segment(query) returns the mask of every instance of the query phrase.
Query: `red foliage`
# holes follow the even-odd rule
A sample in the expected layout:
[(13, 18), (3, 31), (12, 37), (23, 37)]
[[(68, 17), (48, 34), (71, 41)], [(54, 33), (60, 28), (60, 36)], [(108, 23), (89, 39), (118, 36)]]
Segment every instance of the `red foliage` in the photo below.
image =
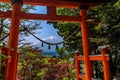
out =
[(69, 68), (72, 68), (74, 66), (70, 63), (62, 63), (60, 64), (56, 64), (52, 65), (49, 67), (48, 68), (48, 69), (45, 74), (44, 79), (45, 80), (55, 80), (50, 78), (60, 79), (64, 77), (65, 77), (69, 76), (70, 72), (69, 74)]
[(60, 60), (56, 59), (52, 59), (52, 58), (47, 61), (51, 63), (57, 64)]

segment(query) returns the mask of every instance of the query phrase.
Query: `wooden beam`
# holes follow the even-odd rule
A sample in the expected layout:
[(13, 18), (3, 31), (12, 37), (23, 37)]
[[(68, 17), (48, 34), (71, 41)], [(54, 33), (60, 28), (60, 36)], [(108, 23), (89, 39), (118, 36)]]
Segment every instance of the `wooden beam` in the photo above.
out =
[(76, 73), (76, 80), (79, 80), (80, 68), (80, 64), (78, 60), (78, 57), (80, 53), (77, 51), (75, 53), (75, 61)]
[(11, 9), (13, 9), (11, 21), (10, 33), (8, 42), (8, 46), (9, 50), (8, 55), (11, 56), (11, 61), (7, 67), (6, 72), (6, 77), (5, 75), (6, 79), (4, 80), (16, 80), (17, 67), (18, 63), (18, 44), (19, 30), (20, 19), (21, 7), (22, 6), (21, 3), (14, 3), (12, 7), (14, 7)]
[(84, 58), (85, 57), (81, 56), (76, 57), (79, 59), (77, 60), (84, 60)]
[[(94, 61), (97, 60), (95, 61), (99, 60), (102, 61), (103, 59), (102, 55), (91, 55), (89, 56), (90, 60)], [(80, 60), (84, 60), (84, 56), (77, 56), (77, 60), (82, 61)], [(105, 56), (106, 60), (109, 60), (109, 58), (107, 54)]]
[(0, 11), (0, 18), (11, 18), (12, 16), (12, 11), (10, 11), (4, 12)]
[[(42, 20), (55, 21), (61, 21), (65, 22), (63, 21), (73, 22), (77, 22), (81, 21), (81, 17), (79, 16), (69, 16), (55, 15), (55, 16), (47, 14), (39, 14), (29, 13), (21, 12), (20, 14), (20, 18), (23, 19), (37, 20)], [(11, 18), (12, 11), (2, 12), (0, 10), (0, 17), (3, 18)]]
[[(58, 15), (54, 15), (54, 18), (52, 14), (51, 15), (47, 14), (41, 14), (29, 13), (21, 12), (20, 14), (20, 18), (22, 19), (26, 19), (30, 20), (28, 19), (37, 20), (42, 20), (55, 21), (64, 21), (73, 22), (77, 22), (81, 21), (81, 16), (66, 16)], [(0, 11), (0, 18), (11, 18), (12, 13), (13, 12), (9, 10), (9, 11), (4, 12)], [(93, 19), (90, 17), (88, 17), (88, 19)]]
[(83, 75), (79, 74), (79, 78), (83, 80), (85, 80), (85, 75)]
[[(92, 59), (93, 61), (96, 60), (101, 60), (102, 62), (103, 58), (102, 55), (93, 55), (89, 56), (91, 61)], [(109, 59), (108, 55), (105, 55), (105, 57), (108, 61)]]
[[(62, 7), (74, 8), (78, 8), (82, 5), (95, 6), (99, 4), (97, 3), (88, 3), (78, 2), (74, 2), (63, 0), (23, 0), (23, 3), (26, 4), (36, 5), (43, 6), (49, 6), (53, 5), (51, 6)], [(11, 2), (11, 0), (0, 0), (0, 2)]]
[(40, 14), (26, 13), (21, 13), (21, 19), (29, 19), (38, 20), (42, 20), (55, 21), (64, 21), (73, 22), (77, 22), (81, 21), (81, 17), (79, 16), (68, 16), (56, 15), (56, 16), (45, 14)]
[[(54, 15), (54, 18), (52, 14), (51, 15), (48, 15), (48, 14), (35, 14), (35, 13), (25, 13), (25, 12), (21, 12), (21, 19), (32, 19), (32, 20), (49, 20), (49, 21), (69, 21), (69, 22), (78, 22), (81, 21), (81, 16), (62, 16), (62, 15)], [(9, 11), (5, 12), (0, 11), (0, 18), (11, 18), (12, 11), (9, 10)], [(94, 19), (91, 17), (88, 16), (88, 21), (89, 19), (91, 20), (91, 19)], [(96, 23), (96, 21), (94, 23)], [(52, 15), (52, 16), (51, 16)], [(30, 16), (31, 16), (31, 17)]]

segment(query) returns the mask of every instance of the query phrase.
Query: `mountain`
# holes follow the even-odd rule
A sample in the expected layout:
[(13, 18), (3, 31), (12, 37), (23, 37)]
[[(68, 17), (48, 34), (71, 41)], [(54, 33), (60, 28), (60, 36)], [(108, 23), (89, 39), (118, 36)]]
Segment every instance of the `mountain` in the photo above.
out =
[[(56, 45), (50, 45), (45, 43), (44, 42), (42, 46), (42, 42), (39, 43), (35, 45), (35, 46), (39, 47), (43, 52), (44, 55), (55, 56), (59, 55), (58, 54), (56, 50)], [(43, 40), (50, 43), (57, 43), (58, 42), (57, 38), (56, 38), (52, 36), (49, 37), (44, 39)], [(57, 48), (61, 48), (62, 46), (62, 44), (61, 44), (57, 46), (59, 47)]]

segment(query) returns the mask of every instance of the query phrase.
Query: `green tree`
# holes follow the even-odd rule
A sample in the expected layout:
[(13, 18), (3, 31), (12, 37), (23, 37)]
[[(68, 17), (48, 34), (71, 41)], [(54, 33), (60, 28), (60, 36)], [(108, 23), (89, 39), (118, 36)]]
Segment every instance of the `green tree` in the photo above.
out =
[(29, 80), (29, 79), (33, 80), (42, 79), (45, 74), (46, 67), (48, 63), (47, 62), (48, 58), (46, 56), (46, 58), (42, 56), (42, 54), (41, 50), (34, 48), (31, 46), (25, 46), (20, 49), (19, 63), (18, 67), (19, 73), (19, 79)]
[[(31, 35), (26, 31), (26, 28), (30, 30), (31, 31), (33, 32), (31, 33), (35, 33), (34, 30), (43, 28), (40, 26), (40, 22), (31, 20), (27, 20), (23, 19), (22, 21), (21, 19), (20, 26), (20, 35), (19, 39), (20, 37), (19, 41), (21, 41), (25, 39), (24, 37), (27, 36)], [(0, 18), (0, 43), (2, 46), (3, 42), (6, 46), (7, 44), (8, 39), (10, 28), (10, 19), (4, 18)], [(2, 3), (1, 1), (0, 6), (0, 11), (4, 11), (4, 12), (8, 11), (12, 9), (11, 3)], [(30, 10), (35, 10), (34, 6), (32, 5), (23, 5), (22, 10), (24, 12), (30, 12)]]
[[(109, 53), (112, 57), (110, 58), (111, 68), (112, 72), (115, 72), (111, 75), (114, 76), (120, 76), (120, 75), (118, 75), (120, 72), (118, 71), (120, 63), (119, 62), (120, 58), (119, 55), (120, 39), (119, 35), (120, 33), (120, 14), (119, 16), (120, 8), (120, 0), (116, 1), (118, 2), (114, 1), (110, 3), (100, 5), (90, 9), (88, 12), (88, 15), (96, 19), (99, 19), (100, 21), (100, 23), (99, 24), (95, 24), (94, 22), (90, 24), (88, 24), (90, 31), (91, 50), (93, 54), (99, 54), (101, 53), (97, 51), (98, 46), (105, 45), (110, 45), (111, 47), (111, 49)], [(66, 23), (61, 22), (59, 23), (53, 23), (54, 27), (58, 29), (60, 31), (58, 32), (60, 36), (64, 37), (65, 40), (71, 33), (75, 31), (75, 29), (79, 27), (79, 24), (77, 23), (70, 23), (64, 22)], [(71, 53), (70, 50), (68, 50), (71, 49), (71, 51), (78, 50), (80, 50), (82, 53), (81, 36), (81, 32), (79, 32), (70, 39), (66, 41), (67, 43), (66, 47), (69, 48), (64, 50), (64, 51), (61, 51), (62, 53), (60, 53), (61, 56), (66, 54), (65, 53), (66, 50), (70, 52), (67, 54)], [(57, 11), (59, 15), (73, 15), (73, 14), (77, 16), (78, 14), (79, 16), (79, 9), (75, 9), (73, 12), (73, 9), (60, 8), (60, 10), (58, 7)], [(100, 69), (99, 71), (99, 75), (101, 74), (102, 77), (101, 71)], [(100, 62), (96, 62), (98, 63), (94, 65), (100, 64)], [(96, 67), (100, 67), (102, 66), (98, 66)], [(59, 52), (60, 50), (61, 50), (60, 48)], [(66, 56), (64, 57), (65, 58)]]
[[(43, 27), (40, 26), (40, 22), (36, 21), (28, 20), (23, 20), (25, 19), (21, 20), (20, 24), (20, 28), (19, 35), (20, 33), (19, 38), (19, 49), (25, 46), (25, 45), (29, 46), (31, 43), (26, 41), (25, 38), (26, 37), (30, 35), (26, 30), (27, 29), (33, 33), (34, 34), (35, 34), (35, 30), (37, 29), (41, 29)], [(8, 46), (8, 40), (9, 36), (10, 32), (9, 34), (10, 30), (10, 25), (11, 19), (5, 18), (1, 18), (0, 16), (0, 48), (3, 48)], [(0, 2), (0, 11), (6, 12), (7, 11), (12, 10), (12, 6), (11, 3), (4, 3)], [(23, 5), (22, 10), (24, 12), (29, 12), (31, 10), (35, 10), (34, 6), (32, 5)], [(3, 54), (0, 53), (0, 54), (3, 58)], [(4, 64), (0, 65), (0, 69), (1, 67), (1, 66)], [(1, 70), (0, 73), (1, 75)], [(1, 60), (0, 62), (1, 64)], [(5, 75), (4, 73), (3, 75)]]
[[(94, 14), (93, 18), (94, 17), (99, 18), (101, 21), (98, 25), (93, 28), (94, 32), (92, 31), (90, 32), (92, 32), (91, 35), (93, 40), (93, 38), (97, 40), (96, 41), (92, 40), (91, 41), (93, 41), (97, 44), (95, 45), (105, 45), (109, 44), (111, 47), (111, 49), (109, 53), (110, 55), (110, 63), (111, 67), (112, 77), (115, 76), (120, 76), (120, 75), (117, 75), (120, 73), (119, 71), (119, 67), (120, 63), (119, 62), (120, 58), (119, 54), (120, 40), (119, 33), (120, 35), (120, 21), (119, 23), (120, 17), (119, 13), (120, 11), (119, 4), (119, 0), (115, 3), (110, 3), (106, 5), (101, 5), (96, 7), (92, 10), (92, 14)], [(99, 38), (104, 39), (102, 40), (100, 40), (101, 39)], [(99, 41), (99, 39), (100, 41), (100, 43), (98, 43)], [(92, 36), (95, 35), (97, 36)]]

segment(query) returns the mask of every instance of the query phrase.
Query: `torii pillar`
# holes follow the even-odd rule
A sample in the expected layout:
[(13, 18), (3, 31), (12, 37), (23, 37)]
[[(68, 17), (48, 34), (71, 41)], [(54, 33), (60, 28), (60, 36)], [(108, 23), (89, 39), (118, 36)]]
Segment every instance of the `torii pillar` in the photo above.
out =
[(83, 5), (81, 6), (80, 7), (80, 15), (82, 18), (81, 23), (80, 21), (81, 27), (82, 37), (83, 51), (84, 60), (85, 68), (85, 80), (91, 80), (91, 79), (93, 75), (93, 71), (92, 64), (90, 60), (89, 56), (91, 52), (90, 50), (90, 46), (89, 33), (89, 29), (87, 24), (87, 20), (88, 16), (87, 18), (87, 12), (88, 6), (87, 5)]
[(9, 62), (7, 64), (6, 73), (5, 80), (16, 80), (17, 67), (18, 61), (18, 50), (17, 52), (18, 44), (19, 30), (20, 19), (20, 15), (22, 3), (22, 0), (12, 0), (12, 6), (13, 4), (12, 8), (13, 6), (12, 14), (11, 23), (10, 32), (8, 44), (9, 51), (8, 52), (9, 59), (8, 60)]

